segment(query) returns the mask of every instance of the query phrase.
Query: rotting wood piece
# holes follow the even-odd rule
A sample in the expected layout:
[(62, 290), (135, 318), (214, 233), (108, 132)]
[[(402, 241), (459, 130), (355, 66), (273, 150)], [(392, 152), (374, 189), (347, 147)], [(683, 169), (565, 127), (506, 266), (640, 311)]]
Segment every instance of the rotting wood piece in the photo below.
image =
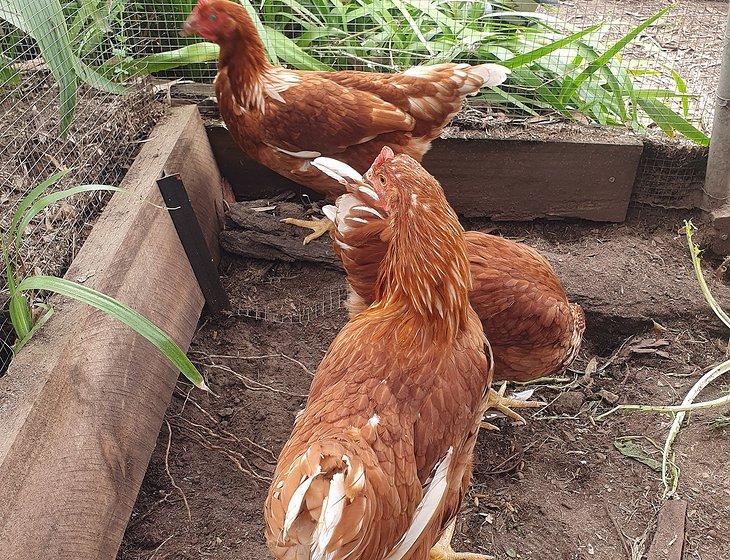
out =
[[(449, 201), (460, 216), (471, 218), (491, 218), (497, 220), (530, 220), (538, 218), (575, 218), (619, 222), (625, 219), (643, 147), (641, 140), (625, 137), (610, 143), (559, 141), (550, 142), (526, 140), (476, 138), (438, 138), (424, 158), (424, 167), (440, 181)], [(209, 126), (207, 132), (222, 174), (227, 178), (239, 200), (268, 198), (285, 190), (303, 193), (316, 200), (322, 197), (249, 159), (238, 147), (226, 128)]]
[[(2, 560), (114, 560), (179, 374), (153, 346), (121, 323), (87, 306), (62, 298), (53, 298), (54, 316), (15, 358), (7, 375), (0, 382), (0, 550)], [(181, 174), (212, 254), (218, 256), (217, 237), (221, 224), (220, 178), (197, 108), (190, 106), (172, 110), (172, 115), (155, 128), (121, 184), (131, 195), (114, 195), (66, 275), (70, 280), (86, 274), (86, 284), (132, 306), (169, 333), (181, 347), (187, 348), (195, 330), (204, 300), (155, 182), (164, 171), (175, 170)]]
[[(286, 262), (303, 261), (321, 264), (329, 268), (342, 269), (341, 261), (336, 257), (332, 248), (332, 240), (327, 234), (304, 246), (302, 242), (301, 229), (281, 223), (282, 218), (295, 217), (302, 217), (301, 205), (287, 202), (271, 204), (266, 200), (237, 203), (231, 205), (227, 213), (227, 229), (221, 233), (220, 240), (223, 249), (244, 257)], [(253, 208), (269, 208), (275, 205), (275, 210), (257, 211)]]
[(647, 556), (647, 560), (682, 560), (685, 538), (685, 528), (687, 505), (686, 500), (668, 500), (663, 503), (658, 516), (656, 531)]

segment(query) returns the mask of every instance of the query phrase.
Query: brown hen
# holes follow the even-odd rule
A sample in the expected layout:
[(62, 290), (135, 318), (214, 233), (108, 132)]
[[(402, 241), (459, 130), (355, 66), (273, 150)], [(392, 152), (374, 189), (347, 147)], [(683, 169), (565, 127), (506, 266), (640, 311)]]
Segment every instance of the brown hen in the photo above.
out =
[[(446, 538), (431, 552), (434, 558), (466, 559), (479, 555), (460, 555), (451, 550), (446, 529), (456, 516), (471, 476), (473, 450), (491, 378), (491, 359), (482, 327), (468, 300), (470, 278), (464, 233), (438, 184), (413, 158), (384, 151), (370, 170), (390, 208), (392, 232), (375, 284), (373, 304), (350, 321), (333, 341), (315, 375), (308, 401), (281, 453), (265, 505), (266, 541), (276, 559), (306, 560), (386, 560), (425, 559), (441, 534)], [(371, 187), (362, 184), (363, 192), (375, 194)]]
[[(567, 366), (577, 356), (585, 326), (584, 314), (580, 306), (569, 303), (564, 288), (548, 261), (535, 250), (523, 244), (479, 232), (466, 232), (465, 236), (473, 283), (469, 298), (472, 306), (480, 318), (494, 355), (494, 380), (525, 382), (550, 375)], [(376, 191), (372, 197), (358, 190), (357, 186), (363, 179), (356, 171), (343, 164), (325, 163), (333, 178), (351, 186), (351, 192), (338, 198), (336, 207), (325, 207), (325, 213), (336, 223), (334, 247), (346, 270), (350, 291), (347, 305), (351, 316), (355, 316), (373, 301), (378, 267), (387, 249), (392, 230), (389, 208)], [(511, 408), (537, 406), (531, 403), (504, 398), (500, 393), (492, 392), (490, 406), (518, 421), (523, 421)]]
[[(496, 64), (444, 64), (414, 67), (402, 73), (392, 74), (350, 71), (330, 72), (292, 70), (269, 64), (263, 43), (250, 17), (241, 5), (222, 0), (200, 0), (183, 27), (184, 34), (196, 33), (220, 45), (219, 71), (215, 81), (215, 89), (222, 117), (234, 139), (250, 157), (280, 174), (333, 200), (344, 191), (343, 187), (311, 166), (311, 161), (318, 156), (336, 157), (363, 173), (385, 145), (420, 161), (442, 129), (459, 110), (466, 95), (476, 94), (481, 87), (498, 85), (506, 79), (508, 69)], [(313, 222), (287, 220), (291, 223), (316, 230), (305, 242), (317, 237), (329, 229), (331, 224), (328, 220)]]

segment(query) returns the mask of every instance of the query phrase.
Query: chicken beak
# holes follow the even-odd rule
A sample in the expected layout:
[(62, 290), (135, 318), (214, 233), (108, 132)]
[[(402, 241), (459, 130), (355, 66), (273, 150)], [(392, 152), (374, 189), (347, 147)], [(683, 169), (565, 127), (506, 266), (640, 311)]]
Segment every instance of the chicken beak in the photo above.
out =
[(364, 177), (354, 169), (345, 163), (328, 157), (318, 157), (311, 162), (313, 166), (341, 184), (346, 185), (353, 183), (358, 184), (364, 184)]
[(192, 13), (184, 23), (180, 31), (180, 35), (187, 37), (193, 36), (197, 34), (196, 26), (197, 22), (197, 17)]

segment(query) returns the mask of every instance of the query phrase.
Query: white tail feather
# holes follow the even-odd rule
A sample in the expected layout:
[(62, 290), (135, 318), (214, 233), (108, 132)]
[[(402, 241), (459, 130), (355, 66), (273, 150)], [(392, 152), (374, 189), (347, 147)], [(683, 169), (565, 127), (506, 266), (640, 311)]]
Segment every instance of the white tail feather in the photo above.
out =
[(323, 214), (331, 221), (336, 224), (337, 207), (333, 205), (327, 205), (322, 208)]
[(335, 530), (341, 519), (345, 504), (345, 488), (344, 484), (345, 476), (343, 473), (335, 473), (331, 480), (328, 494), (325, 498), (322, 505), (322, 511), (318, 522), (313, 541), (312, 554), (312, 560), (328, 558), (327, 548), (333, 535)]
[(416, 509), (411, 524), (406, 532), (390, 553), (383, 560), (401, 560), (412, 548), (439, 510), (447, 488), (447, 476), (454, 448), (450, 447), (444, 457), (437, 466), (432, 479), (427, 483), (423, 497)]
[(469, 68), (468, 73), (481, 77), (484, 81), (482, 87), (499, 85), (503, 83), (511, 72), (508, 68), (498, 64), (486, 63)]
[(315, 167), (333, 179), (343, 184), (348, 184), (348, 179), (357, 183), (362, 183), (363, 179), (362, 175), (345, 163), (335, 159), (326, 157), (318, 157), (310, 163)]
[(299, 514), (300, 513), (305, 496), (314, 479), (321, 474), (321, 468), (319, 465), (315, 472), (311, 475), (303, 480), (293, 493), (286, 512), (283, 530), (283, 538), (286, 539), (289, 530)]

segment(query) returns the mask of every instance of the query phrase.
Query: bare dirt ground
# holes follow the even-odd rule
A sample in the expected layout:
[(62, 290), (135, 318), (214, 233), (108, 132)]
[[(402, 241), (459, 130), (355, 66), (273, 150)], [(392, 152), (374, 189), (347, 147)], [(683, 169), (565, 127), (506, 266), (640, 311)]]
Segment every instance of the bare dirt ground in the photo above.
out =
[[(553, 262), (573, 299), (585, 307), (589, 321), (585, 344), (577, 361), (559, 379), (536, 385), (535, 397), (549, 404), (527, 416), (528, 425), (513, 427), (499, 420), (502, 432), (480, 434), (473, 485), (459, 517), (455, 549), (494, 554), (498, 559), (583, 560), (641, 560), (651, 541), (663, 486), (655, 464), (668, 427), (668, 416), (626, 412), (596, 423), (595, 416), (611, 408), (611, 403), (677, 403), (706, 368), (728, 355), (728, 334), (708, 310), (697, 290), (683, 237), (676, 234), (682, 216), (634, 216), (628, 225), (568, 223), (499, 224), (495, 232), (536, 245)], [(238, 317), (202, 324), (190, 353), (201, 364), (215, 395), (204, 395), (179, 383), (118, 557), (122, 560), (269, 558), (263, 539), (262, 503), (276, 455), (289, 434), (294, 415), (303, 405), (311, 377), (331, 340), (347, 319), (343, 310), (326, 303), (344, 285), (341, 274), (311, 265), (263, 263), (226, 255), (222, 269), (226, 287), (236, 306), (264, 308), (272, 304), (293, 312), (322, 303), (323, 312), (306, 323), (279, 324)], [(730, 558), (730, 539), (721, 527), (730, 517), (730, 430), (710, 425), (723, 411), (694, 414), (676, 442), (676, 462), (681, 468), (678, 495), (689, 503), (685, 560)], [(711, 283), (720, 303), (729, 303), (730, 290), (714, 277)], [(727, 381), (715, 384), (702, 398), (715, 397), (730, 389)], [(624, 455), (639, 447), (644, 463)], [(475, 229), (495, 227), (489, 224), (468, 224)], [(652, 328), (652, 318), (666, 330)]]

